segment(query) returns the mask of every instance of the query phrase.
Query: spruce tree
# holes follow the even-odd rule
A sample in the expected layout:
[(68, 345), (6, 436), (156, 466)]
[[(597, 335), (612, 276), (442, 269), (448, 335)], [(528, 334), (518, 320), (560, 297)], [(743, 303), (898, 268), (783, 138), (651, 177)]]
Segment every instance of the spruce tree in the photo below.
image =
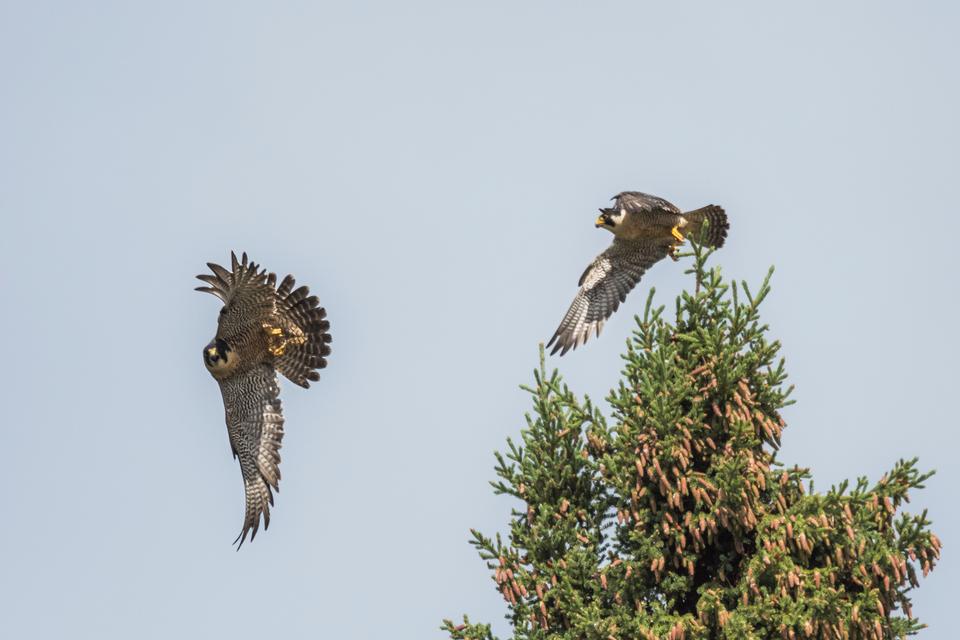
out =
[[(790, 403), (784, 363), (759, 314), (773, 269), (754, 294), (745, 283), (726, 282), (717, 267), (707, 268), (708, 251), (692, 245), (694, 289), (679, 296), (669, 321), (664, 307), (653, 306), (653, 290), (626, 350), (620, 385), (609, 394), (610, 420), (587, 398), (578, 398), (544, 362), (543, 346), (530, 392), (534, 404), (518, 443), (508, 439), (506, 452), (497, 454), (495, 492), (518, 499), (507, 541), (472, 530), (473, 541), (506, 602), (515, 639), (621, 640), (632, 639), (900, 638), (924, 627), (913, 615), (909, 593), (934, 566), (941, 548), (926, 516), (899, 512), (911, 489), (919, 489), (931, 474), (919, 472), (916, 460), (900, 461), (872, 486), (865, 477), (816, 493), (807, 468), (782, 466), (776, 455), (786, 425), (780, 411)], [(443, 627), (453, 640), (493, 640), (490, 625), (473, 623), (465, 616), (460, 624), (445, 619)]]

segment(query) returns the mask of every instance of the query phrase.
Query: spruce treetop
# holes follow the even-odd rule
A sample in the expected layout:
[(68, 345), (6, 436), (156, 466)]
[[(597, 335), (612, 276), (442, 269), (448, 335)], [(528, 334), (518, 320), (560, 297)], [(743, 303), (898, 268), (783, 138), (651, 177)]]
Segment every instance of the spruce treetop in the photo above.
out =
[[(901, 460), (873, 485), (865, 477), (816, 493), (808, 469), (778, 463), (777, 452), (786, 425), (780, 411), (792, 402), (780, 346), (760, 319), (759, 307), (770, 290), (770, 272), (754, 293), (746, 284), (725, 281), (717, 267), (706, 267), (710, 252), (693, 243), (693, 291), (681, 293), (668, 321), (665, 307), (655, 307), (653, 289), (626, 351), (620, 384), (609, 394), (610, 420), (588, 398), (575, 396), (556, 371), (547, 372), (542, 348), (530, 393), (534, 404), (518, 442), (508, 440), (506, 451), (497, 455), (495, 491), (518, 499), (506, 540), (472, 531), (473, 540), (507, 605), (514, 638), (536, 640), (843, 638), (900, 638), (924, 627), (913, 615), (909, 593), (936, 564), (941, 545), (924, 513), (912, 515), (900, 511), (909, 494), (933, 474), (919, 471), (916, 460)], [(493, 640), (490, 625), (471, 623), (465, 615), (461, 624), (444, 620), (444, 628), (453, 640)]]

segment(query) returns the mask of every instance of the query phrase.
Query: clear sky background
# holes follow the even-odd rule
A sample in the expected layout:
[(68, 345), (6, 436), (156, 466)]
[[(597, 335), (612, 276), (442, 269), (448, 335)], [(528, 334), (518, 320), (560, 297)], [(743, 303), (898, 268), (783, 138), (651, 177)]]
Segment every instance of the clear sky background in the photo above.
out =
[[(611, 239), (593, 226), (596, 208), (621, 189), (647, 190), (689, 209), (713, 202), (725, 206), (733, 223), (727, 246), (716, 257), (727, 274), (757, 284), (772, 263), (777, 269), (764, 317), (782, 343), (798, 404), (788, 410), (782, 460), (811, 466), (819, 488), (863, 473), (875, 480), (900, 457), (915, 456), (938, 473), (909, 507), (927, 508), (945, 545), (945, 559), (917, 593), (914, 611), (932, 626), (925, 638), (954, 638), (958, 565), (957, 280), (960, 16), (955, 3), (588, 3), (60, 2), (0, 2), (0, 252), (3, 432), (0, 610), (5, 638), (441, 638), (440, 619), (467, 613), (505, 633), (504, 605), (468, 540), (468, 529), (505, 530), (512, 501), (492, 495), (493, 452), (521, 430), (538, 342), (548, 339), (572, 299), (581, 270)], [(201, 349), (214, 334), (218, 301), (192, 290), (207, 261), (225, 262), (234, 248), (282, 275), (290, 272), (320, 296), (332, 322), (333, 354), (321, 381), (307, 391), (283, 383), (286, 418), (281, 487), (270, 530), (236, 553), (230, 544), (242, 524), (242, 482), (230, 453), (218, 388), (201, 363)], [(680, 264), (656, 265), (597, 340), (561, 359), (551, 359), (574, 389), (600, 400), (617, 381), (623, 345), (650, 285), (666, 304), (687, 284)]]

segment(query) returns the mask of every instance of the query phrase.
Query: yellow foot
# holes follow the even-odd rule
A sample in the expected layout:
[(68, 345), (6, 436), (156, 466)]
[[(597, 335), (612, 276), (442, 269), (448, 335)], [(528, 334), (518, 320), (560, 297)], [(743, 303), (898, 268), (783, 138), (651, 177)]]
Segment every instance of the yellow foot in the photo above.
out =
[(679, 224), (671, 229), (671, 234), (679, 243), (683, 243), (685, 239), (681, 233), (679, 229)]
[(267, 346), (270, 353), (276, 357), (280, 357), (284, 354), (287, 343), (282, 328), (267, 325), (263, 327), (267, 335)]

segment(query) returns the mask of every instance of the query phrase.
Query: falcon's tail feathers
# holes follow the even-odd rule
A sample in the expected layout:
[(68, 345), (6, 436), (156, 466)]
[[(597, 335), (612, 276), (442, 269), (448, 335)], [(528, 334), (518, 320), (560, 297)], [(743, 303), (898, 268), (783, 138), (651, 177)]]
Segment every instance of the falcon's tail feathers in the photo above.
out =
[(724, 209), (716, 205), (709, 205), (683, 214), (690, 224), (687, 234), (695, 240), (699, 239), (701, 230), (705, 221), (709, 223), (706, 236), (703, 241), (706, 246), (714, 248), (719, 248), (723, 246), (729, 229), (729, 223)]
[(268, 528), (270, 520), (270, 508), (273, 504), (273, 494), (271, 488), (258, 473), (252, 477), (244, 479), (246, 509), (243, 528), (241, 532), (234, 541), (237, 546), (237, 551), (242, 546), (249, 532), (251, 543), (258, 532), (262, 514), (264, 531)]
[(332, 339), (328, 331), (330, 326), (326, 318), (326, 310), (320, 306), (317, 296), (310, 296), (308, 287), (304, 286), (294, 289), (295, 279), (288, 274), (283, 280), (277, 290), (278, 312), (283, 316), (290, 318), (303, 333), (306, 340), (298, 344), (289, 344), (284, 353), (276, 362), (277, 370), (292, 382), (305, 388), (309, 387), (309, 381), (318, 381), (320, 376), (316, 369), (326, 368), (326, 358), (331, 352), (330, 343)]

